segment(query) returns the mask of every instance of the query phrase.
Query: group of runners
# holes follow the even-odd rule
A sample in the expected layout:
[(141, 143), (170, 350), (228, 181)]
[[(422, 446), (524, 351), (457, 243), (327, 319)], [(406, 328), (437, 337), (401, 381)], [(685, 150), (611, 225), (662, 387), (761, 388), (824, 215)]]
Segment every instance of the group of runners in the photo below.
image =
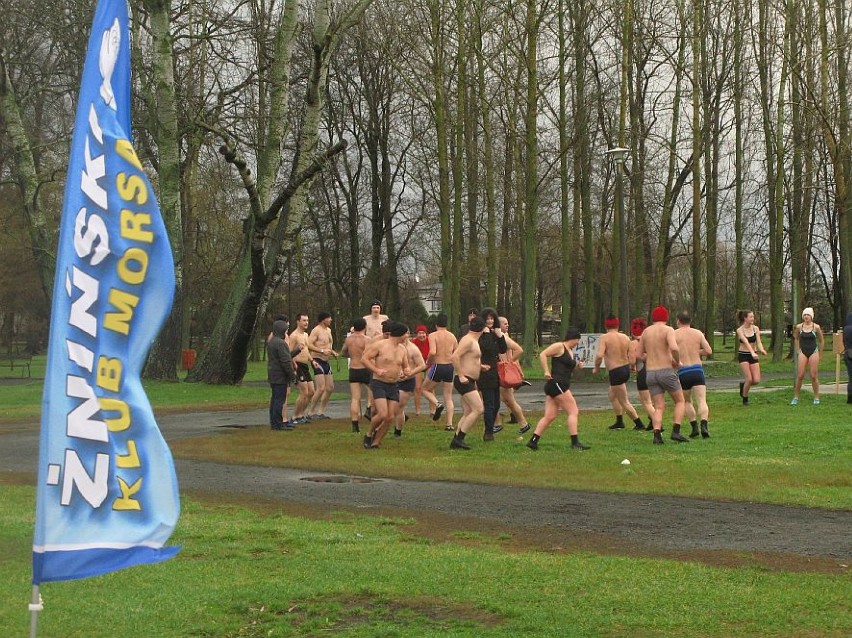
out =
[[(363, 438), (364, 449), (377, 450), (392, 426), (395, 436), (402, 436), (408, 403), (413, 396), (417, 415), (423, 398), (434, 422), (444, 417), (446, 430), (453, 432), (450, 449), (470, 450), (467, 436), (482, 418), (484, 442), (489, 442), (502, 430), (500, 404), (506, 405), (521, 436), (532, 429), (514, 395), (516, 387), (502, 387), (497, 372), (499, 361), (518, 361), (524, 349), (508, 335), (508, 321), (492, 308), (469, 311), (468, 322), (455, 336), (448, 328), (446, 315), (438, 315), (434, 332), (421, 325), (412, 336), (407, 325), (390, 320), (376, 300), (368, 315), (354, 319), (340, 353), (334, 350), (330, 313), (319, 313), (316, 325), (308, 332), (308, 315), (297, 314), (295, 330), (282, 337), (288, 347), (299, 394), (291, 420), (286, 417), (286, 404), (274, 387), (269, 416), (272, 429), (291, 429), (301, 423), (329, 418), (324, 413), (334, 386), (329, 359), (340, 356), (349, 358), (350, 415), (353, 432), (360, 432), (361, 409), (366, 388), (367, 408), (363, 415), (371, 423)], [(671, 441), (686, 443), (692, 438), (709, 438), (709, 411), (702, 358), (713, 354), (705, 334), (693, 327), (687, 312), (677, 315), (677, 330), (669, 326), (669, 310), (661, 305), (651, 311), (651, 326), (642, 317), (631, 320), (628, 335), (621, 331), (620, 318), (610, 315), (605, 321), (606, 333), (600, 336), (592, 374), (605, 367), (609, 378), (609, 397), (616, 419), (610, 430), (625, 429), (624, 414), (632, 420), (634, 430), (653, 431), (653, 444), (661, 445), (667, 393), (673, 402)], [(561, 411), (565, 412), (572, 450), (588, 450), (578, 437), (579, 409), (570, 389), (573, 371), (584, 364), (575, 356), (581, 333), (570, 327), (562, 340), (544, 348), (539, 356), (544, 376), (545, 409), (526, 446), (535, 451), (542, 436)], [(816, 369), (825, 341), (821, 330), (813, 321), (813, 309), (803, 311), (803, 321), (793, 329), (799, 360), (793, 404), (797, 404), (805, 371), (810, 371), (816, 404), (820, 403)], [(739, 312), (738, 359), (744, 376), (739, 389), (744, 405), (748, 405), (750, 388), (760, 382), (759, 356), (766, 354), (752, 311)], [(638, 394), (649, 420), (645, 424), (630, 400), (626, 385), (635, 370)], [(280, 348), (276, 340), (283, 327), (276, 321), (269, 342), (270, 362)], [(458, 423), (454, 424), (454, 392), (459, 393), (462, 409)], [(680, 430), (685, 418), (692, 428), (687, 438)], [(436, 395), (440, 384), (443, 401)], [(281, 415), (272, 414), (280, 405)]]

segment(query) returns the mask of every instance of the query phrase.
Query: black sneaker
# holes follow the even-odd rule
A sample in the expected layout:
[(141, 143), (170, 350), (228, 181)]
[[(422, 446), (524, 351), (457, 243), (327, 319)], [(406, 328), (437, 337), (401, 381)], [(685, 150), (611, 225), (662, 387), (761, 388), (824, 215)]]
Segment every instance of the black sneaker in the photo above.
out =
[(445, 427), (445, 431), (453, 431), (453, 433), (456, 429), (456, 427), (452, 425), (448, 424)]
[(663, 445), (664, 441), (661, 435), (661, 432), (654, 432), (653, 444), (656, 445)]
[(746, 406), (750, 405), (748, 396), (744, 396), (742, 400), (742, 404), (745, 406)]
[(365, 411), (363, 415), (366, 420), (371, 420), (372, 416), (371, 406), (368, 406)]
[(670, 438), (674, 441), (682, 443), (685, 442), (689, 442), (689, 439), (685, 437), (679, 432), (673, 432)]
[(516, 417), (513, 412), (512, 414), (511, 412), (510, 418), (508, 422), (510, 424), (517, 424), (518, 422)]
[(633, 430), (636, 431), (644, 431), (646, 430), (646, 426), (642, 423), (638, 423), (634, 425)]
[(531, 425), (529, 423), (525, 423), (520, 429), (519, 427), (518, 433), (522, 435), (526, 433), (531, 429)]
[(616, 422), (617, 423), (614, 423), (607, 429), (612, 430), (624, 429), (625, 427), (624, 423), (620, 423)]
[(697, 424), (692, 426), (692, 430), (689, 436), (689, 438), (696, 438), (700, 436), (700, 432)]
[(373, 438), (370, 434), (366, 434), (363, 438), (363, 445), (365, 449), (370, 449), (372, 445), (372, 442)]
[(353, 423), (352, 426), (352, 432), (355, 433), (360, 433), (360, 429), (358, 423)]
[(526, 446), (530, 449), (535, 451), (538, 450), (538, 442), (532, 439), (529, 439), (531, 440), (527, 442)]
[(483, 441), (487, 442), (494, 441), (494, 432), (492, 432), (486, 431), (483, 436)]
[(571, 444), (571, 448), (574, 450), (581, 451), (590, 449), (590, 446), (585, 445), (579, 441)]
[(651, 421), (650, 420), (645, 428), (645, 431), (653, 431), (653, 425)]
[(707, 424), (702, 424), (700, 430), (700, 431), (702, 438), (709, 438), (710, 436)]
[(493, 433), (498, 433), (503, 430), (503, 426), (501, 425), (494, 425), (493, 429)]
[(403, 432), (401, 429), (395, 428), (394, 429), (394, 436), (397, 437), (401, 437)]
[(458, 437), (454, 437), (450, 444), (450, 449), (458, 449), (467, 450), (471, 449), (463, 439), (459, 439)]
[(434, 421), (438, 421), (444, 409), (444, 405), (440, 403), (438, 403), (436, 407), (435, 411), (432, 416), (432, 420)]

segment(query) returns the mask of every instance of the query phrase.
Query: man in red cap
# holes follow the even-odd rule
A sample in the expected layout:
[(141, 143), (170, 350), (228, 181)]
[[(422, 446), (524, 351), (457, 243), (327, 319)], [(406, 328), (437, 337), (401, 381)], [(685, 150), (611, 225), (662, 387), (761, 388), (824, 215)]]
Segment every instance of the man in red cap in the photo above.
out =
[[(415, 337), (409, 340), (419, 349), (424, 362), (428, 360), (430, 349), (428, 334), (428, 328), (424, 325), (417, 325), (415, 332)], [(423, 377), (423, 373), (418, 373), (415, 379), (415, 389), (414, 396), (415, 414), (420, 416), (420, 410), (422, 391)]]
[(624, 429), (623, 413), (626, 411), (635, 425), (634, 430), (644, 430), (645, 426), (629, 399), (626, 385), (630, 375), (630, 365), (629, 361), (630, 343), (629, 337), (619, 331), (620, 322), (618, 318), (610, 314), (605, 320), (605, 327), (607, 331), (600, 339), (594, 365), (593, 374), (598, 374), (602, 362), (604, 362), (609, 375), (609, 388), (608, 395), (616, 416), (616, 422), (609, 427), (610, 430)]
[(653, 309), (651, 317), (653, 322), (643, 333), (639, 341), (636, 354), (638, 358), (645, 357), (647, 373), (647, 383), (652, 396), (655, 410), (652, 419), (655, 446), (663, 444), (661, 432), (663, 416), (665, 409), (665, 393), (668, 392), (674, 402), (673, 429), (671, 439), (678, 442), (690, 442), (680, 432), (681, 423), (685, 409), (684, 395), (677, 375), (675, 371), (680, 365), (679, 350), (674, 329), (667, 325), (669, 313), (665, 307), (661, 305)]

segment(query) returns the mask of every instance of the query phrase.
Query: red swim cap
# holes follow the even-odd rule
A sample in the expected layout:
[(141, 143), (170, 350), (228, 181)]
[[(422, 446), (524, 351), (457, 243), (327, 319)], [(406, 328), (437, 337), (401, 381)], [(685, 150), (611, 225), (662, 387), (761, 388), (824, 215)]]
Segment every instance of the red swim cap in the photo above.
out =
[(656, 307), (652, 310), (651, 317), (653, 322), (667, 322), (669, 319), (669, 312), (665, 306), (660, 305)]
[(612, 329), (616, 329), (620, 327), (620, 322), (618, 317), (614, 317), (610, 318), (606, 318), (604, 322), (605, 327), (607, 330)]
[(424, 332), (428, 334), (428, 330), (426, 326), (424, 325), (418, 325), (416, 328), (415, 333), (420, 332)]
[(643, 318), (639, 317), (632, 320), (630, 326), (630, 330), (632, 335), (637, 338), (641, 336), (647, 326), (646, 322)]

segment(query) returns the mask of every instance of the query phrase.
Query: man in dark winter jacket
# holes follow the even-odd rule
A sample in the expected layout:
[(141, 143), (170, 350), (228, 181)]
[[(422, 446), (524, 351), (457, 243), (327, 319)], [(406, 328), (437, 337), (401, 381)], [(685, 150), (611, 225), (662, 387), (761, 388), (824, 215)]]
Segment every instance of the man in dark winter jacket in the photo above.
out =
[(852, 404), (852, 312), (849, 312), (846, 318), (843, 334), (843, 343), (845, 350), (844, 357), (848, 373), (847, 394), (847, 404)]
[(280, 319), (273, 322), (272, 337), (267, 343), (267, 369), (268, 381), (271, 388), (270, 411), (270, 425), (272, 430), (292, 430), (294, 426), (290, 423), (285, 424), (283, 420), (283, 409), (286, 402), (288, 388), (291, 383), (295, 381), (295, 372), (290, 352), (285, 340), (286, 333), (289, 323), (286, 319)]

